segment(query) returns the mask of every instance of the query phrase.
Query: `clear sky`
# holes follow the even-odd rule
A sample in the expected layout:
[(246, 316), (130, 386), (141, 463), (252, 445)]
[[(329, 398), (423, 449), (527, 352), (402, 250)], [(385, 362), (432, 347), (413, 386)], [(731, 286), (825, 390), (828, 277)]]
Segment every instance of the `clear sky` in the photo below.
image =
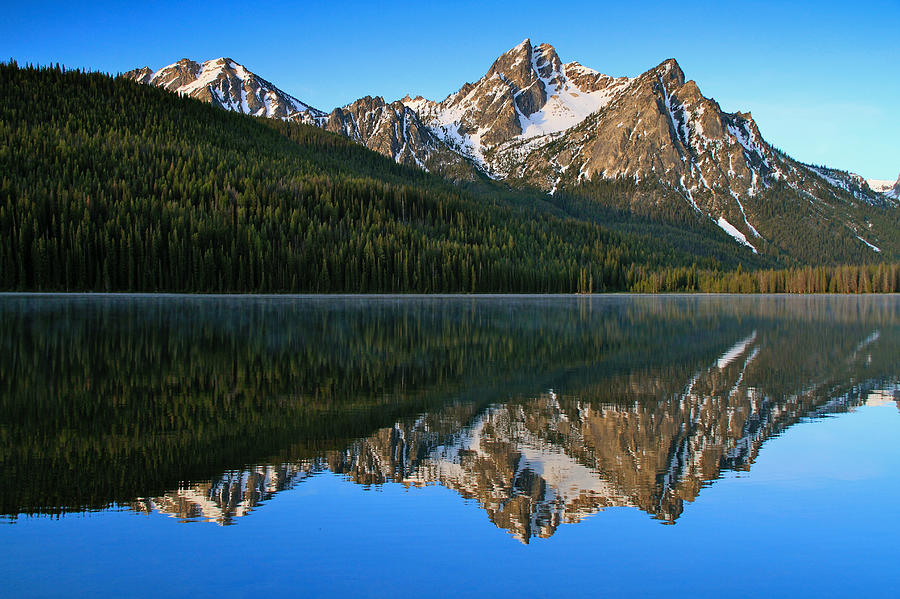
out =
[(0, 24), (0, 59), (45, 64), (51, 62), (114, 73), (145, 65), (157, 69), (186, 56), (199, 61), (227, 55), (308, 104), (328, 110), (366, 95), (380, 95), (391, 101), (409, 93), (439, 99), (482, 76), (496, 57), (525, 38), (554, 45), (563, 61), (575, 60), (610, 75), (636, 75), (672, 56), (678, 60), (688, 79), (695, 79), (705, 95), (716, 98), (726, 111), (751, 110), (766, 140), (799, 160), (854, 171), (868, 178), (896, 179), (900, 170), (900, 0), (792, 2), (639, 2), (637, 8), (599, 1), (435, 2), (230, 2), (27, 2), (7, 3)]

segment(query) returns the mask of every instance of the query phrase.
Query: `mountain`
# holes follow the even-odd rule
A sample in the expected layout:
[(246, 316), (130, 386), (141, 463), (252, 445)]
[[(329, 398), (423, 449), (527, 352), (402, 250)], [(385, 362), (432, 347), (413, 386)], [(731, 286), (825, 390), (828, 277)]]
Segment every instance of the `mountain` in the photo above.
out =
[[(369, 95), (326, 115), (291, 97), (297, 109), (292, 118), (283, 111), (274, 116), (306, 122), (346, 136), (398, 162), (457, 180), (474, 181), (486, 176), (516, 188), (536, 189), (550, 195), (578, 196), (618, 211), (624, 227), (633, 229), (634, 214), (683, 227), (692, 213), (704, 237), (715, 236), (710, 226), (748, 252), (765, 254), (789, 262), (862, 262), (900, 254), (897, 232), (899, 187), (890, 193), (875, 192), (860, 176), (840, 170), (801, 163), (766, 142), (750, 112), (725, 112), (716, 101), (703, 95), (697, 82), (687, 79), (675, 59), (668, 59), (635, 78), (608, 76), (576, 62), (563, 62), (553, 46), (525, 40), (498, 57), (483, 76), (440, 101), (408, 96), (392, 103)], [(291, 98), (228, 58), (199, 64), (184, 60), (152, 74), (149, 68), (128, 72), (125, 77), (170, 89), (249, 114), (267, 115), (258, 91)], [(613, 202), (602, 188), (606, 182), (618, 184)], [(252, 104), (234, 91), (247, 88)]]
[(383, 98), (367, 96), (329, 113), (316, 109), (288, 94), (229, 58), (220, 58), (199, 63), (186, 58), (154, 72), (147, 66), (124, 73), (123, 77), (204, 101), (225, 109), (254, 116), (273, 118), (314, 125), (345, 136), (400, 163), (457, 178), (470, 179), (475, 178), (475, 168), (465, 158), (450, 149), (423, 124), (415, 113), (400, 102), (386, 103)]
[(476, 168), (470, 160), (449, 148), (445, 142), (420, 120), (417, 113), (400, 101), (386, 103), (383, 98), (366, 96), (344, 107), (334, 109), (327, 117), (315, 123), (331, 132), (343, 135), (404, 165), (414, 166), (452, 178), (471, 179), (476, 178)]
[(17, 91), (0, 104), (0, 119), (9, 151), (0, 154), (0, 290), (68, 290), (224, 292), (572, 292), (631, 288), (660, 268), (692, 269), (693, 282), (700, 269), (765, 267), (772, 264), (745, 256), (717, 239), (689, 250), (673, 246), (666, 240), (613, 231), (590, 218), (577, 218), (536, 192), (458, 186), (418, 168), (406, 167), (337, 134), (290, 120), (253, 118), (122, 78), (53, 69), (21, 69), (14, 65), (0, 65), (0, 89)]
[(147, 66), (124, 73), (123, 77), (145, 84), (154, 85), (175, 93), (208, 102), (224, 109), (251, 115), (313, 124), (324, 117), (324, 113), (287, 94), (269, 82), (252, 73), (231, 59), (225, 57), (199, 63), (185, 58), (154, 72)]
[[(561, 189), (577, 193), (584, 182), (627, 179), (661, 185), (662, 189), (676, 192), (699, 216), (705, 216), (754, 253), (780, 235), (761, 224), (767, 192), (779, 185), (822, 205), (833, 221), (837, 210), (843, 229), (838, 235), (860, 237), (856, 242), (874, 251), (879, 238), (864, 215), (851, 214), (857, 203), (896, 209), (897, 203), (869, 190), (861, 178), (836, 170), (802, 164), (766, 143), (750, 113), (725, 113), (716, 101), (702, 95), (696, 82), (687, 79), (673, 58), (634, 78), (605, 76), (576, 62), (564, 63), (550, 44), (534, 46), (527, 39), (498, 58), (483, 77), (438, 103), (420, 99), (407, 101), (433, 130), (461, 153), (474, 159), (488, 175), (516, 184), (536, 187), (552, 194)], [(654, 194), (634, 193), (631, 202), (647, 204)], [(781, 249), (796, 253), (789, 243)], [(771, 253), (779, 248), (765, 247)]]
[(498, 178), (506, 177), (511, 170), (510, 160), (517, 157), (505, 145), (514, 140), (523, 140), (561, 132), (576, 125), (590, 114), (600, 109), (627, 86), (628, 78), (611, 78), (574, 63), (562, 65), (554, 49), (545, 43), (535, 48), (527, 40), (500, 56), (482, 78), (474, 83), (467, 83), (457, 92), (438, 103), (422, 99), (406, 100), (435, 131), (458, 151), (474, 158), (485, 171)]

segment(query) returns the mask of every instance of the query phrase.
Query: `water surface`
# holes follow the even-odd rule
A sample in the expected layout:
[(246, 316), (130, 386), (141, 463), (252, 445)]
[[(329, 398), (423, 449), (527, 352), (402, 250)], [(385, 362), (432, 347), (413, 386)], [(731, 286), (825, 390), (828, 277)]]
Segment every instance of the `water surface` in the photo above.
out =
[(151, 596), (294, 594), (386, 596), (498, 594), (623, 596), (898, 595), (899, 526), (893, 517), (900, 466), (900, 298), (891, 296), (314, 297), (77, 296), (0, 296), (0, 509), (1, 573), (10, 596), (108, 595)]

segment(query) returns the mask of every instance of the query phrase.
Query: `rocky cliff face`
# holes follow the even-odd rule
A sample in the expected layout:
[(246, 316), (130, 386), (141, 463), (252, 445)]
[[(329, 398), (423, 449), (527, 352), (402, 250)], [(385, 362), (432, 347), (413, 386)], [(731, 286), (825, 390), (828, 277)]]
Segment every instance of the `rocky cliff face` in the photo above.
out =
[(528, 39), (497, 58), (484, 77), (474, 83), (467, 83), (457, 92), (440, 102), (433, 102), (419, 98), (406, 102), (443, 139), (457, 151), (472, 158), (487, 172), (497, 178), (505, 178), (516, 165), (521, 163), (522, 153), (516, 142), (563, 133), (605, 105), (628, 85), (629, 79), (602, 75), (575, 62), (563, 64), (553, 47), (547, 44), (533, 46)]

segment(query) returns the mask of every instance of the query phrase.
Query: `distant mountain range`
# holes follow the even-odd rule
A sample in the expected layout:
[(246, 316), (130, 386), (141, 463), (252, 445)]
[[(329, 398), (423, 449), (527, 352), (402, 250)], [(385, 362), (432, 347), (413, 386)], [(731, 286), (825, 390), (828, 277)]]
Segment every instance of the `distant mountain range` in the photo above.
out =
[(587, 183), (628, 180), (656, 191), (626, 194), (626, 206), (661, 204), (660, 194), (677, 194), (699, 216), (708, 218), (751, 252), (790, 251), (792, 243), (771, 219), (770, 204), (775, 194), (794, 196), (817, 216), (815, 226), (797, 215), (800, 235), (808, 225), (821, 232), (822, 221), (831, 225), (829, 234), (854, 238), (877, 255), (892, 234), (855, 208), (863, 205), (895, 213), (900, 197), (900, 182), (868, 181), (851, 172), (801, 163), (766, 142), (749, 112), (725, 113), (715, 100), (704, 96), (696, 82), (687, 79), (675, 60), (669, 59), (635, 78), (606, 76), (577, 62), (563, 63), (551, 44), (533, 45), (528, 38), (496, 59), (483, 77), (440, 101), (408, 96), (392, 103), (370, 95), (327, 113), (293, 97), (228, 57), (199, 63), (185, 59), (154, 72), (148, 67), (130, 71), (123, 76), (246, 114), (308, 123), (345, 136), (392, 159), (458, 180), (497, 179), (516, 187), (536, 188), (548, 193), (584, 193)]

